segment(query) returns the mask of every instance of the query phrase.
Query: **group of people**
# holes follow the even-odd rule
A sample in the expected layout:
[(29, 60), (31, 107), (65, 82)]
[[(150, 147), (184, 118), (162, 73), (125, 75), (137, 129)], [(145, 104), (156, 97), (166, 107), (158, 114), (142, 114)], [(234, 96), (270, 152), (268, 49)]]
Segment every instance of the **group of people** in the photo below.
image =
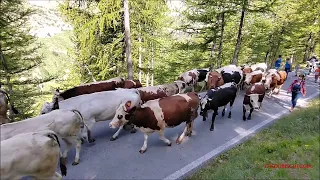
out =
[[(291, 96), (291, 101), (292, 105), (290, 111), (292, 112), (296, 106), (297, 102), (298, 99), (302, 96), (306, 96), (306, 77), (307, 73), (308, 75), (312, 72), (314, 72), (315, 78), (315, 82), (317, 82), (319, 78), (320, 74), (320, 65), (315, 65), (318, 61), (315, 57), (314, 55), (308, 62), (309, 66), (308, 68), (309, 68), (308, 72), (301, 73), (298, 75), (298, 72), (300, 68), (299, 64), (296, 65), (295, 70), (295, 76), (299, 77), (293, 81), (290, 85), (287, 91), (287, 94), (291, 92), (292, 98)], [(284, 68), (287, 74), (291, 71), (291, 66), (289, 57), (288, 59), (287, 57), (286, 62)], [(275, 62), (275, 69), (279, 70), (282, 62), (281, 55), (279, 55), (277, 60)]]

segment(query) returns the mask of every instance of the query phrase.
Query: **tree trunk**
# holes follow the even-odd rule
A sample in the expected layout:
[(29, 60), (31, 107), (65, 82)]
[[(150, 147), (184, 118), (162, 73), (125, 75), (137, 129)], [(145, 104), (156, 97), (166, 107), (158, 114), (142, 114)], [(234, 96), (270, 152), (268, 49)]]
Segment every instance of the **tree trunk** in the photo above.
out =
[(150, 68), (150, 60), (148, 60), (148, 65), (146, 79), (146, 87), (150, 86), (149, 85), (149, 81), (150, 77), (149, 78)]
[(127, 64), (128, 78), (128, 80), (133, 80), (133, 65), (131, 57), (131, 49), (130, 32), (130, 25), (129, 8), (129, 0), (123, 0), (124, 6), (124, 18), (125, 36), (125, 48)]
[(221, 68), (221, 57), (222, 53), (223, 37), (224, 33), (225, 19), (224, 17), (225, 15), (224, 11), (221, 15), (221, 29), (220, 40), (219, 47), (218, 58), (217, 67), (220, 68)]
[(139, 81), (142, 82), (142, 68), (141, 70), (142, 66), (142, 47), (141, 45), (142, 41), (141, 32), (141, 28), (140, 24), (138, 24), (140, 32), (139, 33), (138, 42), (139, 40)]
[(216, 38), (215, 38), (211, 47), (210, 60), (211, 64), (210, 62), (210, 70), (214, 68), (214, 54), (216, 46)]
[(312, 37), (312, 33), (310, 33), (305, 46), (305, 51), (304, 55), (303, 62), (306, 62), (308, 58), (308, 54), (309, 44)]
[[(10, 97), (12, 97), (13, 91), (12, 84), (10, 82), (10, 78), (11, 78), (8, 71), (9, 71), (8, 68), (7, 64), (4, 57), (2, 50), (2, 47), (0, 43), (0, 59), (4, 67), (5, 76), (9, 92), (10, 93), (8, 93)], [(10, 104), (14, 102), (11, 102), (13, 101), (9, 102), (10, 103), (9, 110), (9, 121), (13, 122), (14, 120), (14, 113), (12, 108), (12, 104)]]
[(264, 60), (267, 65), (268, 63), (268, 59), (270, 54), (269, 49), (266, 53), (265, 59)]
[(151, 86), (155, 85), (154, 84), (154, 45), (152, 42), (151, 47), (152, 45), (151, 51), (152, 55), (151, 60)]
[(241, 42), (242, 36), (242, 30), (244, 22), (245, 13), (247, 4), (247, 0), (243, 0), (243, 4), (242, 8), (240, 21), (238, 33), (237, 40), (234, 52), (233, 61), (232, 59), (232, 64), (237, 65), (238, 61), (238, 57), (240, 49)]

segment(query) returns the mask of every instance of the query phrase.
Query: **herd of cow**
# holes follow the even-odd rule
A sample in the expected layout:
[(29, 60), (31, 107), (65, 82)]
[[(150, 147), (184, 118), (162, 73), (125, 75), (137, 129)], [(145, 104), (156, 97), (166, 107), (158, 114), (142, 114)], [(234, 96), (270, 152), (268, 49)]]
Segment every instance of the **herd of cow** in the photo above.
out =
[[(126, 80), (118, 77), (109, 80), (76, 86), (63, 92), (56, 90), (51, 102), (46, 102), (43, 106), (39, 116), (16, 122), (1, 124), (1, 179), (14, 179), (29, 176), (40, 179), (49, 177), (60, 180), (62, 176), (55, 171), (60, 157), (60, 165), (61, 173), (65, 176), (67, 172), (66, 159), (68, 152), (73, 146), (77, 149), (73, 165), (79, 164), (81, 145), (85, 140), (91, 143), (95, 141), (91, 134), (95, 122), (110, 120), (109, 128), (119, 128), (110, 140), (115, 141), (124, 127), (131, 129), (131, 133), (135, 133), (137, 128), (144, 133), (144, 142), (139, 152), (144, 153), (147, 149), (148, 135), (154, 132), (159, 132), (162, 141), (171, 147), (171, 141), (164, 136), (165, 128), (176, 127), (185, 121), (186, 125), (181, 135), (177, 138), (176, 143), (180, 144), (185, 136), (192, 136), (193, 121), (198, 117), (198, 109), (200, 105), (200, 113), (204, 122), (208, 116), (208, 111), (213, 110), (210, 132), (214, 130), (214, 123), (219, 107), (223, 107), (222, 116), (224, 116), (226, 105), (230, 104), (228, 118), (231, 118), (232, 106), (240, 90), (245, 90), (243, 105), (243, 120), (250, 120), (254, 109), (260, 110), (266, 92), (270, 97), (273, 92), (278, 93), (286, 78), (286, 72), (273, 69), (268, 70), (265, 62), (249, 66), (241, 66), (229, 65), (215, 70), (205, 69), (196, 69), (183, 73), (173, 82), (156, 86), (143, 87), (138, 80)], [(204, 81), (208, 90), (203, 99), (193, 90), (200, 81)], [(66, 144), (65, 150), (61, 154), (59, 136)], [(250, 112), (246, 118), (246, 111)], [(0, 96), (5, 98), (8, 96)]]

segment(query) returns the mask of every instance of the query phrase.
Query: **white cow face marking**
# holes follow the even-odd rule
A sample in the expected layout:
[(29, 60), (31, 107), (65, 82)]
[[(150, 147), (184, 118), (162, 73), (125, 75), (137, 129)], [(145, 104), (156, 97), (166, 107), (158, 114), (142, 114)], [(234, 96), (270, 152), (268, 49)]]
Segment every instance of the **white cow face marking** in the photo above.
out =
[(259, 95), (257, 94), (248, 95), (250, 96), (250, 102), (252, 105), (254, 109), (259, 109), (259, 104), (258, 99), (259, 101)]
[(206, 108), (209, 104), (212, 99), (208, 98), (207, 95), (200, 101), (200, 115), (202, 115), (202, 116), (207, 114), (205, 108), (206, 110)]
[(129, 120), (129, 116), (128, 116), (133, 107), (131, 101), (127, 101), (127, 102), (120, 105), (117, 109), (115, 115), (113, 119), (109, 124), (109, 127), (112, 128), (116, 128), (121, 126), (122, 125), (126, 124)]
[(247, 75), (246, 73), (245, 82), (246, 84), (250, 84), (250, 83), (252, 79), (252, 75), (248, 73)]

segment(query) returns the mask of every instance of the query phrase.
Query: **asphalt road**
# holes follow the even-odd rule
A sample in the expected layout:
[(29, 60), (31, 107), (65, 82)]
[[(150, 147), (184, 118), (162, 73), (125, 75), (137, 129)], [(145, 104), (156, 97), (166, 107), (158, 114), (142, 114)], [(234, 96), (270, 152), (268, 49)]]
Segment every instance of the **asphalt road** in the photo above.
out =
[[(68, 169), (67, 176), (63, 179), (162, 179), (169, 176), (194, 161), (200, 158), (206, 154), (236, 137), (243, 132), (268, 119), (273, 118), (275, 114), (285, 111), (287, 112), (290, 107), (291, 95), (285, 93), (290, 83), (294, 79), (293, 74), (290, 74), (279, 95), (275, 95), (271, 98), (265, 97), (262, 107), (262, 112), (253, 111), (252, 120), (243, 122), (242, 117), (242, 111), (243, 91), (241, 91), (235, 102), (232, 111), (232, 118), (228, 120), (227, 116), (229, 105), (227, 108), (225, 117), (221, 118), (221, 107), (215, 122), (215, 129), (213, 132), (209, 131), (212, 112), (209, 113), (208, 121), (203, 122), (201, 116), (195, 120), (192, 138), (186, 137), (180, 145), (173, 143), (171, 147), (166, 146), (163, 141), (159, 140), (159, 134), (155, 133), (149, 136), (148, 145), (148, 150), (143, 155), (138, 152), (143, 144), (143, 134), (139, 131), (132, 135), (129, 131), (123, 131), (115, 142), (109, 140), (116, 130), (108, 127), (110, 121), (100, 122), (96, 123), (93, 129), (93, 135), (97, 141), (92, 145), (86, 143), (82, 145), (82, 150), (80, 156), (80, 164), (75, 166), (71, 165), (76, 151), (73, 148), (68, 155)], [(314, 83), (314, 77), (310, 75), (307, 79), (307, 96), (302, 98), (298, 102), (298, 108), (307, 104), (303, 99), (320, 92), (318, 83)], [(180, 126), (166, 129), (165, 136), (173, 142), (174, 142), (183, 129), (186, 124), (181, 124)]]

